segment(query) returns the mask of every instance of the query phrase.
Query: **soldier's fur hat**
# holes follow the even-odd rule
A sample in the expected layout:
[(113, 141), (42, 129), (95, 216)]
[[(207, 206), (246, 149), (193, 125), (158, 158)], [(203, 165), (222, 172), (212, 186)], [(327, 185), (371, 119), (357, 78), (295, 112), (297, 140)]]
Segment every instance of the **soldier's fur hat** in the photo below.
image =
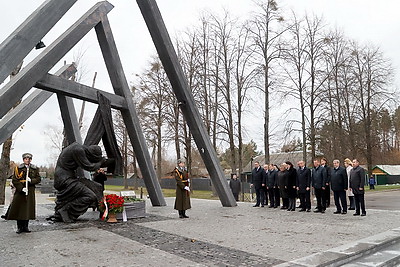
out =
[(32, 159), (32, 157), (33, 157), (31, 153), (26, 153), (22, 154), (22, 159), (28, 158)]

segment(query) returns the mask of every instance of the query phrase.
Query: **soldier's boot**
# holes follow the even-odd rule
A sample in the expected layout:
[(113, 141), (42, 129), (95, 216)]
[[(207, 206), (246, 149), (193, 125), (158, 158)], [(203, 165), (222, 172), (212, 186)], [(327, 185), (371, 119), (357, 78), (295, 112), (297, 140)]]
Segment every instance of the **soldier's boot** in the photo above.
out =
[(28, 227), (29, 223), (29, 220), (25, 220), (24, 223), (23, 231), (27, 233), (30, 233), (31, 232)]
[(23, 231), (24, 227), (24, 222), (21, 220), (17, 220), (17, 229), (16, 233), (19, 234), (25, 231)]
[(184, 209), (182, 212), (182, 218), (190, 218), (186, 215), (186, 211)]

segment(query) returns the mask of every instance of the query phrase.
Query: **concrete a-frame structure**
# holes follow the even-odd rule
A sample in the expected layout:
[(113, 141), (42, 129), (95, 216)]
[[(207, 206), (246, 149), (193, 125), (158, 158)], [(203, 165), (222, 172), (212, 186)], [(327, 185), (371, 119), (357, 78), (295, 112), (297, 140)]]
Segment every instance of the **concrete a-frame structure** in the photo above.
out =
[[(162, 206), (166, 205), (147, 147), (114, 40), (107, 15), (114, 8), (108, 1), (103, 1), (96, 4), (31, 62), (0, 90), (0, 143), (2, 143), (54, 93), (57, 95), (68, 142), (82, 142), (78, 127), (77, 117), (73, 107), (72, 98), (76, 98), (98, 104), (97, 96), (99, 92), (109, 100), (112, 108), (120, 110), (132, 145), (136, 154), (139, 166), (153, 206)], [(216, 154), (212, 147), (184, 76), (155, 1), (137, 0), (145, 19), (179, 102), (182, 103), (181, 108), (212, 179), (223, 206), (236, 206), (236, 203), (225, 179)], [(47, 0), (0, 45), (0, 83), (4, 80), (32, 49), (69, 9), (78, 0)], [(47, 72), (93, 28), (95, 28), (98, 40), (115, 94), (109, 93), (68, 80), (76, 70), (73, 65), (65, 66), (54, 75)], [(10, 109), (33, 87), (41, 89), (34, 92), (15, 109)]]

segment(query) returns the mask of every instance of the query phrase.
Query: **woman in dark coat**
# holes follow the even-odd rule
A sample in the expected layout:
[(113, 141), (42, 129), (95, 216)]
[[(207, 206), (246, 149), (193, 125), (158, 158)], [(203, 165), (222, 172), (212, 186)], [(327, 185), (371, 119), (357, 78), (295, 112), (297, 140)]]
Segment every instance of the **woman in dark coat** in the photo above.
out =
[(178, 160), (178, 165), (175, 169), (174, 172), (174, 176), (177, 184), (176, 191), (176, 198), (175, 202), (174, 209), (178, 210), (179, 216), (179, 218), (189, 218), (186, 214), (186, 210), (191, 208), (190, 199), (190, 193), (188, 173), (185, 167), (185, 162), (181, 160)]
[(13, 177), (12, 178), (12, 182), (16, 190), (9, 210), (7, 216), (7, 220), (17, 220), (17, 234), (24, 232), (30, 232), (28, 227), (29, 221), (35, 219), (35, 185), (41, 182), (41, 178), (39, 172), (39, 168), (32, 164), (30, 164), (32, 158), (32, 154), (28, 153), (23, 153), (23, 159), (24, 163), (15, 168)]
[(288, 193), (288, 172), (286, 168), (286, 164), (284, 163), (283, 162), (280, 166), (279, 171), (277, 175), (279, 191), (280, 191), (280, 195), (282, 199), (282, 204), (283, 202), (281, 209), (288, 209), (289, 204)]
[(286, 161), (288, 162), (285, 162), (287, 166), (287, 171), (288, 175), (287, 180), (287, 189), (289, 201), (288, 211), (295, 211), (296, 199), (297, 195), (296, 184), (297, 172), (293, 165), (290, 161)]

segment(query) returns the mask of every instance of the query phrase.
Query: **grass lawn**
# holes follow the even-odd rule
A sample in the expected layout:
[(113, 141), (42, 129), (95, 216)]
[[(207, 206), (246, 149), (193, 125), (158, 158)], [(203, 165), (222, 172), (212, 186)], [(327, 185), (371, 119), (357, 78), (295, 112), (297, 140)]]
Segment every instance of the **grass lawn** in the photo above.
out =
[[(212, 196), (212, 191), (208, 191), (196, 190), (192, 192), (191, 196), (192, 198), (207, 199), (218, 200), (219, 198), (215, 196)], [(118, 191), (133, 190), (136, 192), (137, 196), (140, 196), (141, 188), (134, 190), (132, 186), (125, 190), (123, 186), (108, 185), (105, 185), (105, 190), (114, 191)], [(165, 197), (175, 197), (175, 189), (162, 189), (162, 191)], [(143, 195), (148, 195), (146, 187), (142, 187), (143, 191)]]
[(369, 185), (366, 185), (365, 187), (365, 191), (372, 191), (370, 192), (377, 191), (389, 190), (396, 189), (400, 189), (400, 185), (398, 184), (392, 184), (390, 185), (375, 185), (375, 190), (371, 190), (369, 189)]

